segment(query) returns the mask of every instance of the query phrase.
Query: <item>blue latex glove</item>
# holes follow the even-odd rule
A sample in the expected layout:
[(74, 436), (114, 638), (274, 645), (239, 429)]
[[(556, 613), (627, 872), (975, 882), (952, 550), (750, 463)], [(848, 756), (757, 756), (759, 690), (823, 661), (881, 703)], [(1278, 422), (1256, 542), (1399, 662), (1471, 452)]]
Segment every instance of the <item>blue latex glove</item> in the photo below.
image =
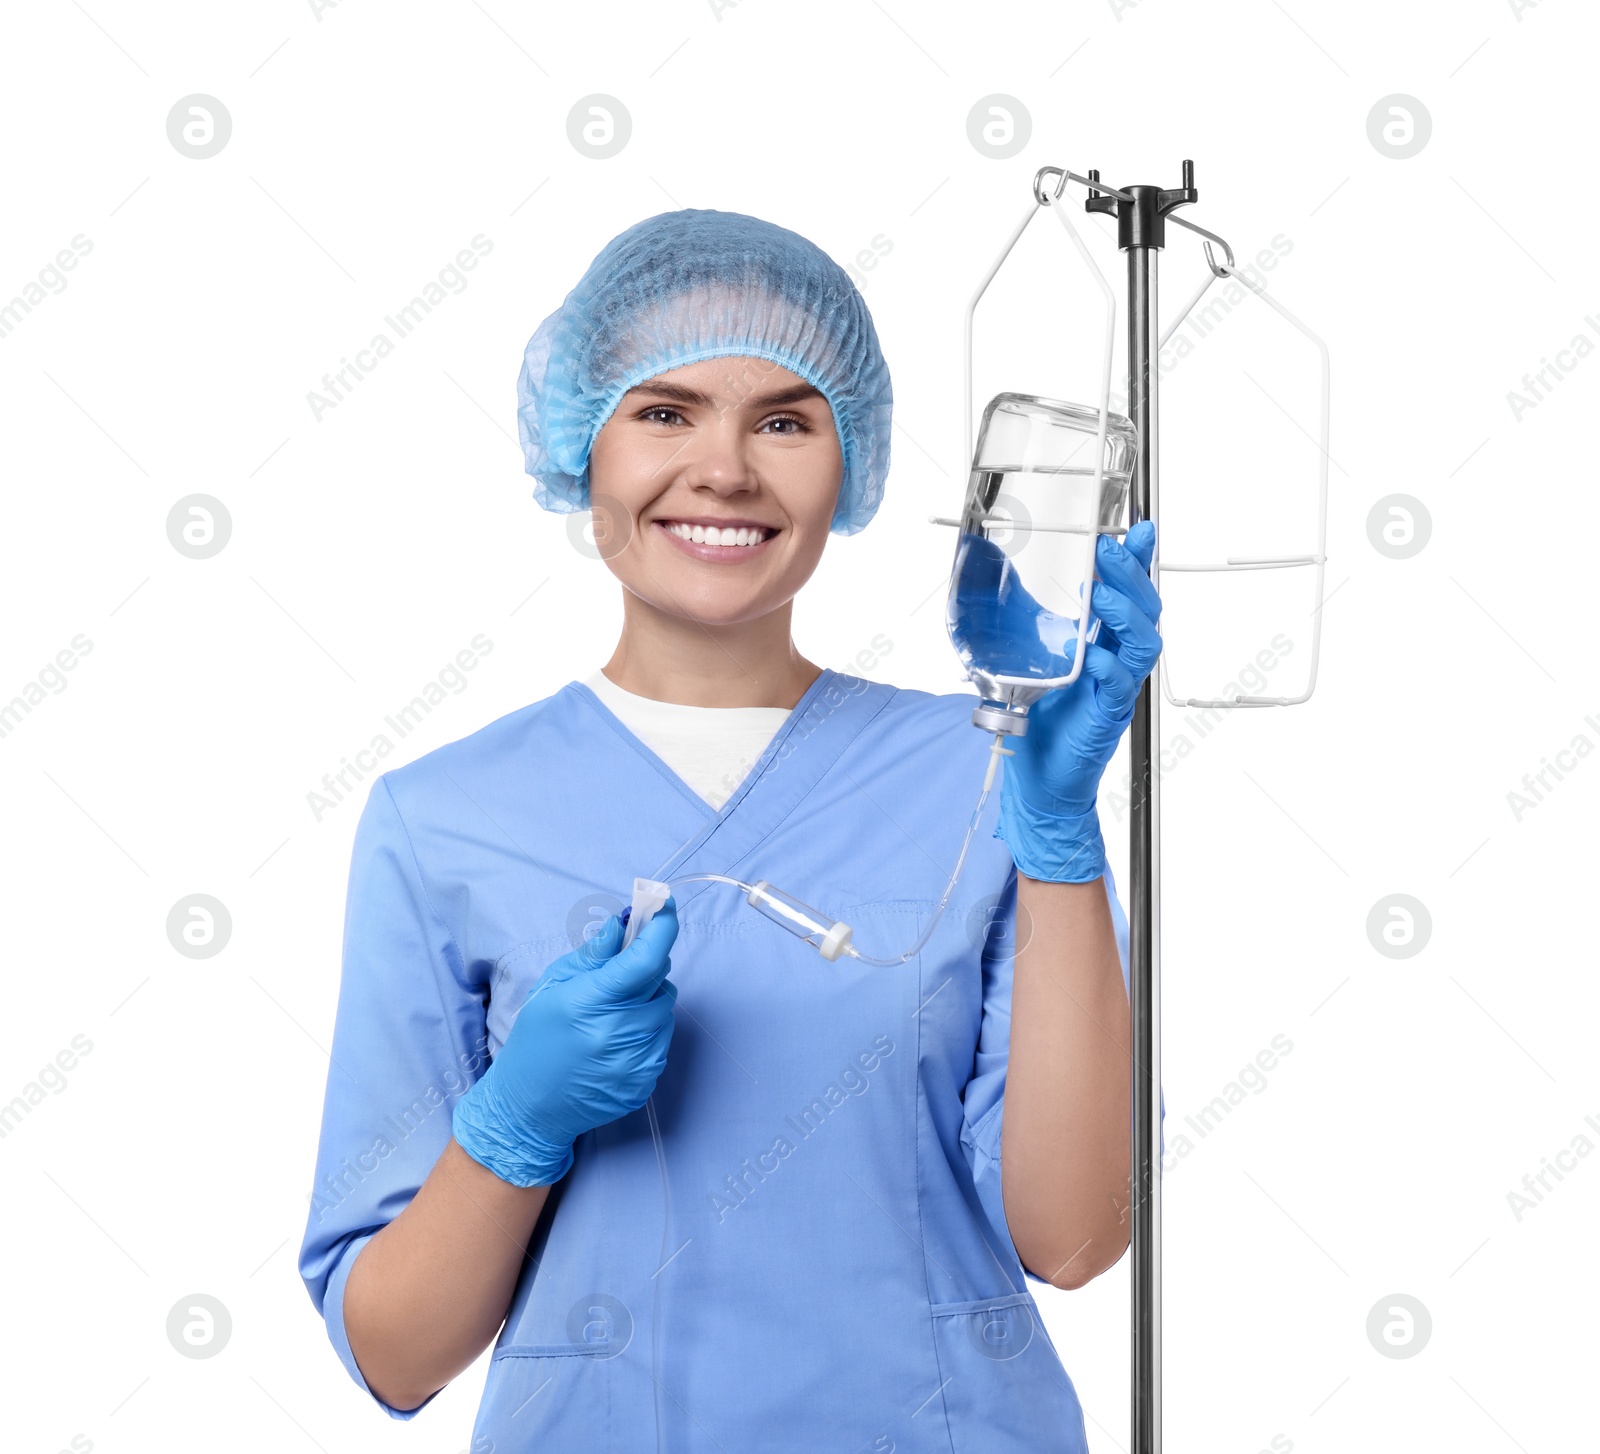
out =
[(1155, 541), (1154, 525), (1145, 520), (1128, 529), (1124, 544), (1106, 535), (1097, 540), (1096, 579), (1091, 588), (1091, 611), (1102, 620), (1097, 643), (1087, 645), (1083, 671), (1075, 683), (1049, 692), (1030, 708), (1028, 731), (1010, 743), (1016, 754), (1006, 760), (997, 836), (1005, 841), (1020, 872), (1040, 881), (1091, 882), (1104, 873), (1104, 849), (1096, 808), (1098, 784), (1117, 744), (1132, 719), (1139, 691), (1160, 656), (1161, 639), (1156, 627), (1162, 604), (1149, 576)]
[(531, 990), (504, 1043), (486, 1072), (456, 1105), (452, 1118), (455, 1139), (472, 1157), (507, 1182), (523, 1187), (554, 1184), (571, 1168), (576, 1137), (638, 1109), (648, 1099), (665, 1064), (674, 1024), (677, 987), (666, 977), (671, 968), (669, 952), (679, 929), (672, 897), (621, 953), (623, 926), (615, 914), (584, 945), (549, 964)]

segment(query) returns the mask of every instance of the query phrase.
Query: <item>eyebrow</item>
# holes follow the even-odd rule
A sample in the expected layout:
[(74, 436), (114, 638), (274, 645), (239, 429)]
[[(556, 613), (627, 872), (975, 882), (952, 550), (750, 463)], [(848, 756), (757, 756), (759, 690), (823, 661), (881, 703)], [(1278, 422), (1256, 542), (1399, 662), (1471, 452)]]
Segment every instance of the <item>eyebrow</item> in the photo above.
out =
[[(662, 382), (645, 382), (627, 391), (629, 395), (648, 394), (673, 400), (677, 402), (705, 407), (713, 407), (713, 400), (703, 393), (688, 387)], [(781, 390), (755, 396), (745, 401), (757, 407), (773, 407), (813, 398), (822, 398), (821, 392), (809, 383), (801, 383)]]

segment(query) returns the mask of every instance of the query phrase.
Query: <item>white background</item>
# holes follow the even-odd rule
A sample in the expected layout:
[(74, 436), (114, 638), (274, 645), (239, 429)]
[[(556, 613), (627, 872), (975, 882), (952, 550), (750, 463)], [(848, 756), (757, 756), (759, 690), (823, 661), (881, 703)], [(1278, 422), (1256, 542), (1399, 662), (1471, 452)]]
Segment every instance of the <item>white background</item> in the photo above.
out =
[[(83, 1035), (93, 1046), (1, 1141), (8, 1449), (460, 1450), (483, 1382), (481, 1362), (409, 1425), (387, 1421), (341, 1370), (296, 1274), (333, 1016), (348, 848), (365, 787), (317, 820), (306, 796), (480, 632), (494, 649), (387, 765), (432, 749), (590, 672), (608, 656), (621, 618), (616, 583), (532, 497), (515, 439), (515, 380), (525, 340), (617, 230), (676, 205), (746, 211), (801, 231), (841, 261), (889, 240), (863, 287), (895, 378), (896, 428), (887, 503), (863, 536), (834, 542), (796, 609), (800, 649), (845, 670), (880, 632), (893, 644), (868, 674), (909, 688), (962, 690), (939, 602), (961, 489), (961, 310), (1049, 163), (1172, 188), (1192, 156), (1202, 201), (1186, 211), (1250, 257), (1280, 234), (1292, 242), (1269, 284), (1332, 348), (1333, 421), (1322, 671), (1308, 706), (1231, 715), (1167, 776), (1164, 797), (1164, 1067), (1169, 1141), (1279, 1034), (1294, 1048), (1166, 1177), (1165, 1428), (1172, 1450), (1568, 1450), (1588, 1421), (1600, 1156), (1576, 1157), (1519, 1217), (1507, 1195), (1600, 1122), (1593, 1053), (1592, 818), (1600, 761), (1588, 755), (1519, 817), (1506, 796), (1579, 734), (1600, 745), (1600, 692), (1586, 639), (1595, 476), (1588, 434), (1600, 357), (1585, 356), (1518, 419), (1506, 396), (1580, 332), (1600, 341), (1593, 217), (1595, 16), (1579, 4), (1021, 0), (995, 6), (675, 1), (550, 8), (503, 0), (226, 6), (65, 1), (8, 15), (0, 299), (20, 293), (80, 233), (93, 247), (0, 341), (6, 503), (0, 702), (22, 692), (80, 632), (93, 647), (0, 742), (10, 966), (0, 1033), (0, 1102)], [(1219, 549), (1308, 548), (1316, 414), (1307, 346), (1253, 300), (1165, 381), (1163, 501)], [(1051, 218), (1031, 227), (980, 340), (979, 403), (1000, 387), (1092, 400), (1099, 304)], [(1127, 1448), (1127, 1260), (1076, 1295), (1032, 1285), (1082, 1399), (1096, 1453)], [(1275, 683), (1309, 661), (1311, 573), (1284, 572), (1257, 597), (1169, 593), (1169, 641), (1222, 642), (1206, 692), (1280, 630), (1296, 644)], [(319, 422), (306, 397), (479, 233), (493, 249), (453, 294)], [(170, 1308), (199, 1291), (227, 1306), (233, 1335), (220, 1357), (180, 1358), (164, 1332)], [(195, 892), (225, 903), (233, 934), (214, 959), (183, 958), (167, 940), (168, 911)], [(634, 130), (617, 156), (595, 161), (568, 142), (567, 113), (591, 92), (621, 100)], [(167, 113), (191, 92), (222, 100), (234, 127), (223, 150), (199, 161), (168, 142)], [(1433, 119), (1429, 144), (1402, 161), (1368, 140), (1368, 112), (1393, 92), (1420, 99)], [(226, 504), (229, 546), (198, 561), (168, 543), (167, 512), (197, 492)], [(1412, 958), (1384, 957), (1368, 938), (1368, 913), (1396, 892), (1427, 906), (1432, 936)], [(1372, 545), (1368, 513), (1392, 493), (1421, 500), (1432, 522), (1426, 548), (1397, 560)], [(973, 104), (998, 92), (1027, 108), (1032, 139), (1000, 161), (968, 141)], [(1381, 1357), (1367, 1318), (1399, 1293), (1427, 1308), (1432, 1336), (1412, 1358)], [(1205, 276), (1196, 239), (1173, 228), (1163, 266), (1165, 315)], [(1075, 211), (1104, 268), (1122, 286), (1110, 225)]]

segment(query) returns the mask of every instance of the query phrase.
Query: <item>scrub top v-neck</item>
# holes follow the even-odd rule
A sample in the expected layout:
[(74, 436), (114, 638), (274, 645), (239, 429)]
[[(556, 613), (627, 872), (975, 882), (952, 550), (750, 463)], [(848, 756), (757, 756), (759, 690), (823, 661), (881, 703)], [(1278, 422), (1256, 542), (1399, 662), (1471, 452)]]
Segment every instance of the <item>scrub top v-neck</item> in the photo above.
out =
[[(664, 1448), (691, 1454), (756, 1445), (766, 1451), (896, 1450), (903, 1454), (1080, 1454), (1087, 1449), (1078, 1398), (1041, 1321), (1005, 1220), (999, 1165), (1009, 1031), (1016, 869), (994, 830), (999, 794), (989, 800), (952, 902), (920, 955), (892, 970), (824, 960), (719, 884), (681, 884), (672, 976), (679, 991), (672, 1049), (654, 1092), (667, 1187), (643, 1109), (577, 1138), (572, 1169), (551, 1190), (490, 1359), (472, 1447), (652, 1454), (659, 1412)], [(301, 1272), (346, 1370), (366, 1390), (343, 1328), (344, 1280), (365, 1242), (406, 1207), (450, 1138), (450, 1109), (495, 1055), (539, 973), (624, 902), (633, 878), (713, 872), (770, 882), (852, 924), (863, 952), (890, 957), (914, 941), (942, 891), (987, 765), (988, 738), (969, 724), (973, 697), (900, 690), (825, 669), (718, 812), (579, 682), (376, 780), (356, 832), (349, 887), (339, 1003)], [(1127, 978), (1127, 926), (1108, 874), (1106, 887)]]
[(582, 683), (597, 696), (601, 703), (715, 810), (719, 811), (787, 719), (790, 709), (761, 707), (703, 707), (656, 700), (622, 689), (598, 669)]

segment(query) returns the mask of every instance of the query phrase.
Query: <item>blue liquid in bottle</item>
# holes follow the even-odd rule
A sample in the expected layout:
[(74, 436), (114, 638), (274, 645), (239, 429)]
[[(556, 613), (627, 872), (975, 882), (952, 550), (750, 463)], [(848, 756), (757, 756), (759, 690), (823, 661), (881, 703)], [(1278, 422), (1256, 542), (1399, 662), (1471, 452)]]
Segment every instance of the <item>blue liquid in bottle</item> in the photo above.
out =
[(951, 592), (947, 602), (947, 627), (960, 660), (987, 694), (1006, 699), (1011, 693), (985, 685), (983, 679), (1004, 676), (1046, 679), (1070, 675), (1076, 655), (1079, 621), (1076, 615), (1059, 614), (1045, 607), (1027, 590), (1013, 561), (997, 543), (965, 531), (959, 538)]

